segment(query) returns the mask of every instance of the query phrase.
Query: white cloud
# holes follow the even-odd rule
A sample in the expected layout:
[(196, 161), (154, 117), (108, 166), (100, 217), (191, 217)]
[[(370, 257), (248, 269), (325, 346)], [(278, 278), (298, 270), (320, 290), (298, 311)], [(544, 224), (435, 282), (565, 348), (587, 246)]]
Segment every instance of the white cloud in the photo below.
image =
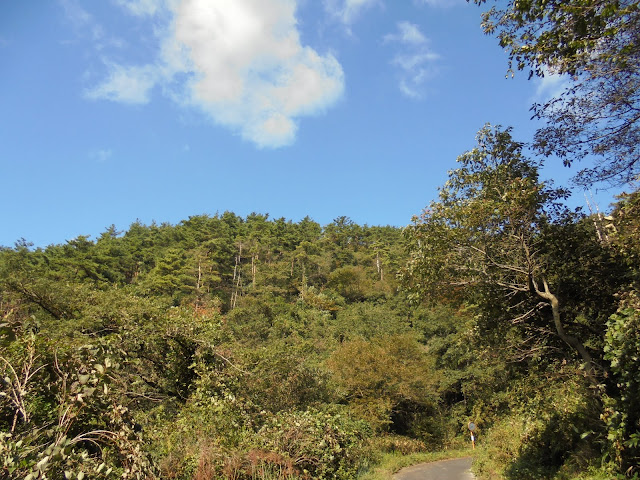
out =
[(384, 43), (397, 44), (400, 48), (390, 62), (399, 69), (399, 88), (402, 93), (410, 98), (419, 99), (423, 98), (427, 82), (437, 74), (436, 61), (441, 57), (430, 49), (427, 37), (422, 33), (417, 25), (405, 21), (397, 23), (397, 32), (387, 35), (383, 38)]
[(163, 0), (115, 0), (116, 3), (127, 10), (132, 14), (138, 16), (151, 16), (163, 8), (164, 2)]
[[(326, 11), (332, 16), (336, 18), (341, 22), (347, 25), (352, 24), (363, 11), (374, 6), (384, 6), (384, 0), (323, 0)], [(467, 4), (466, 0), (413, 0), (414, 5), (427, 5), (433, 7), (452, 7)]]
[(556, 74), (546, 69), (544, 77), (537, 79), (536, 84), (537, 83), (535, 95), (535, 101), (546, 101), (552, 98), (560, 96), (565, 89), (571, 84), (571, 76)]
[(417, 71), (421, 69), (426, 65), (440, 58), (438, 55), (429, 51), (420, 51), (415, 53), (403, 54), (399, 54), (394, 57), (392, 63), (398, 66), (403, 70), (407, 72)]
[(97, 161), (99, 163), (103, 163), (107, 161), (111, 157), (113, 153), (111, 149), (98, 149), (90, 152), (89, 153), (89, 157), (93, 160)]
[(152, 66), (134, 67), (124, 67), (113, 63), (110, 67), (109, 77), (102, 83), (89, 90), (85, 91), (85, 97), (92, 99), (105, 99), (124, 103), (135, 104), (143, 104), (149, 102), (149, 93), (158, 80), (158, 72), (156, 68)]
[(85, 10), (74, 0), (60, 0), (60, 3), (63, 8), (65, 12), (66, 18), (77, 28), (83, 27), (92, 22), (92, 16)]
[(181, 0), (167, 3), (173, 20), (165, 32), (158, 59), (154, 64), (130, 67), (111, 65), (109, 78), (88, 92), (90, 98), (102, 98), (130, 103), (143, 103), (149, 101), (149, 92), (154, 85), (160, 85), (170, 98), (202, 109), (217, 123), (230, 127), (260, 147), (278, 147), (294, 142), (298, 117), (322, 112), (341, 98), (344, 88), (343, 70), (333, 55), (321, 55), (309, 47), (301, 45), (295, 14), (296, 0)]
[(384, 37), (384, 42), (398, 42), (411, 45), (421, 45), (427, 43), (427, 38), (422, 33), (416, 25), (406, 21), (398, 22), (398, 32), (394, 34), (389, 34)]
[(331, 15), (339, 19), (342, 23), (351, 24), (362, 11), (373, 6), (381, 3), (381, 0), (324, 0), (325, 8)]
[(114, 37), (109, 37), (106, 33), (104, 27), (86, 10), (81, 5), (77, 0), (58, 0), (64, 12), (66, 20), (70, 23), (72, 30), (78, 38), (75, 41), (63, 40), (62, 44), (72, 44), (80, 40), (83, 45), (89, 45), (97, 51), (101, 51), (107, 48), (122, 48), (125, 44), (120, 38)]
[(467, 2), (464, 0), (414, 0), (414, 3), (421, 5), (427, 5), (433, 7), (452, 7), (462, 5)]
[(60, 4), (64, 10), (66, 18), (69, 20), (75, 30), (88, 30), (93, 41), (100, 41), (104, 36), (104, 31), (101, 25), (96, 22), (91, 14), (81, 7), (79, 3), (75, 0), (60, 0)]

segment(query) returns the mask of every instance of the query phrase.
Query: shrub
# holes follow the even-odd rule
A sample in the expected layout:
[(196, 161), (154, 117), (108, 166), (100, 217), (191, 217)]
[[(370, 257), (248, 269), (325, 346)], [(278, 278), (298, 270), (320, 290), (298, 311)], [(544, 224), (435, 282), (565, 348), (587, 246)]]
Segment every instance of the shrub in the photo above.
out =
[(530, 386), (522, 388), (521, 393), (524, 397), (514, 394), (514, 408), (511, 414), (504, 417), (489, 430), (484, 438), (478, 438), (479, 447), (475, 464), (476, 471), (484, 478), (502, 478), (510, 480), (535, 480), (553, 477), (563, 466), (568, 467), (572, 465), (583, 468), (594, 458), (599, 457), (599, 451), (594, 449), (591, 437), (598, 436), (594, 432), (600, 428), (599, 412), (592, 393), (575, 373), (564, 378), (560, 378), (547, 385), (538, 385), (537, 389)]
[(398, 453), (402, 455), (407, 455), (426, 451), (427, 449), (426, 445), (422, 441), (398, 435), (382, 435), (384, 436), (376, 437), (371, 443), (371, 448), (383, 453)]
[(605, 343), (605, 359), (610, 361), (611, 369), (618, 391), (611, 395), (605, 396), (605, 410), (603, 417), (607, 425), (608, 431), (609, 454), (619, 467), (632, 473), (640, 471), (640, 298), (636, 293), (624, 299), (618, 312), (612, 316), (607, 324)]
[(304, 411), (284, 412), (279, 413), (268, 420), (258, 433), (258, 439), (263, 449), (280, 455), (291, 460), (293, 466), (301, 476), (316, 479), (334, 478), (343, 479), (355, 478), (358, 470), (364, 458), (363, 440), (371, 434), (371, 429), (365, 422), (354, 420), (341, 413), (325, 412), (314, 409)]

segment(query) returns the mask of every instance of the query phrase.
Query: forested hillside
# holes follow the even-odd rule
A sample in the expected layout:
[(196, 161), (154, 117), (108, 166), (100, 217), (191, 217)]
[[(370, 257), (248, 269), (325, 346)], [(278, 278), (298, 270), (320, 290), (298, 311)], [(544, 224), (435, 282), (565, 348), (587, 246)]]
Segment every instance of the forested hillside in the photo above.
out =
[(538, 179), (536, 166), (523, 157), (507, 131), (485, 127), (478, 138), (482, 149), (465, 154), (436, 201), (408, 228), (359, 226), (343, 216), (323, 227), (308, 218), (296, 223), (253, 213), (245, 218), (232, 214), (194, 216), (176, 225), (134, 223), (124, 233), (111, 226), (94, 241), (85, 236), (45, 248), (32, 248), (25, 240), (0, 250), (2, 372), (0, 456), (6, 478), (234, 478), (354, 478), (370, 469), (385, 451), (413, 452), (465, 445), (469, 420), (479, 425), (477, 471), (489, 477), (500, 473), (507, 478), (567, 478), (592, 466), (607, 475), (635, 468), (638, 462), (638, 254), (638, 195), (622, 197), (611, 217), (587, 217), (562, 206), (563, 193)]
[[(441, 340), (456, 333), (467, 317), (456, 310), (411, 307), (396, 277), (405, 260), (404, 241), (399, 228), (358, 226), (343, 216), (324, 228), (307, 218), (297, 223), (256, 214), (243, 218), (227, 212), (217, 216), (195, 216), (176, 225), (131, 225), (125, 233), (110, 227), (94, 241), (82, 236), (63, 244), (34, 249), (24, 242), (0, 251), (1, 273), (2, 341), (1, 454), (4, 475), (13, 478), (249, 478), (275, 477), (352, 478), (372, 460), (371, 440), (383, 434), (405, 435), (406, 440), (389, 437), (389, 448), (422, 449), (449, 443), (460, 433), (470, 410), (460, 383), (465, 371), (445, 376), (443, 366), (470, 363), (469, 346), (461, 345), (448, 361), (438, 354), (447, 345), (426, 346), (436, 332)], [(446, 410), (462, 401), (459, 419), (446, 416)]]

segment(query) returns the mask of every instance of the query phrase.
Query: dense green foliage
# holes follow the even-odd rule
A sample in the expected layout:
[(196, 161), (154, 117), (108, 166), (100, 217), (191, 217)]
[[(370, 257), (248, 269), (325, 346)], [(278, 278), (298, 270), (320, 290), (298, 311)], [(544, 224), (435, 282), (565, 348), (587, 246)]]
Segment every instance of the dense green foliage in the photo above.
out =
[(404, 241), (398, 228), (358, 226), (343, 216), (324, 228), (307, 218), (297, 223), (255, 214), (246, 218), (225, 214), (193, 217), (176, 225), (132, 225), (125, 233), (111, 227), (94, 241), (82, 236), (63, 244), (34, 249), (24, 241), (0, 251), (1, 362), (0, 447), (3, 474), (16, 478), (323, 478), (353, 478), (375, 458), (375, 451), (399, 449), (411, 451), (454, 441), (468, 419), (445, 420), (450, 403), (443, 394), (457, 400), (458, 385), (436, 368), (437, 356), (426, 347), (432, 336), (430, 318), (453, 325), (466, 315), (450, 310), (431, 311), (408, 304), (395, 275), (405, 261)]
[(343, 216), (324, 228), (307, 218), (297, 223), (255, 214), (242, 218), (230, 213), (193, 217), (176, 225), (133, 225), (124, 233), (111, 227), (94, 241), (82, 236), (60, 245), (34, 249), (24, 241), (0, 250), (0, 390), (0, 458), (3, 475), (12, 478), (179, 478), (355, 478), (372, 467), (383, 452), (411, 453), (465, 444), (466, 424), (472, 420), (479, 426), (477, 470), (484, 475), (508, 478), (562, 478), (590, 467), (611, 474), (636, 471), (638, 463), (638, 301), (637, 194), (623, 197), (608, 219), (585, 217), (562, 206), (563, 192), (538, 179), (537, 166), (526, 158), (507, 130), (484, 127), (477, 148), (460, 157), (460, 169), (453, 171), (439, 198), (407, 229), (359, 226)]
[[(638, 251), (638, 192), (622, 195), (610, 216), (585, 217), (562, 206), (562, 198), (536, 176), (539, 163), (522, 157), (522, 146), (511, 139), (508, 131), (486, 129), (480, 133), (478, 147), (460, 158), (462, 167), (452, 172), (439, 200), (417, 221), (410, 233), (413, 253), (408, 272), (415, 292), (443, 290), (476, 307), (487, 342), (507, 338), (507, 358), (518, 360), (509, 366), (508, 379), (524, 374), (516, 390), (528, 393), (507, 403), (512, 410), (498, 419), (487, 442), (491, 445), (477, 464), (483, 474), (515, 478), (570, 477), (572, 471), (588, 470), (590, 457), (602, 460), (589, 468), (608, 479), (615, 474), (638, 475), (640, 466), (638, 449), (640, 428), (637, 382), (640, 362), (638, 348), (638, 274), (640, 270)], [(635, 0), (498, 0), (482, 15), (484, 32), (496, 36), (509, 55), (509, 70), (530, 68), (530, 77), (560, 75), (564, 83), (564, 92), (532, 108), (534, 116), (547, 122), (536, 133), (533, 144), (538, 155), (561, 158), (566, 166), (587, 158), (592, 164), (578, 172), (573, 181), (587, 186), (602, 181), (620, 185), (632, 185), (638, 180), (640, 73), (640, 4)], [(552, 402), (540, 402), (527, 384), (536, 385)], [(494, 2), (473, 0), (478, 6)]]
[(479, 472), (488, 477), (516, 479), (563, 478), (590, 465), (599, 467), (610, 475), (637, 472), (640, 428), (637, 379), (639, 373), (637, 284), (639, 268), (636, 254), (637, 194), (623, 197), (611, 217), (587, 217), (563, 205), (564, 191), (538, 178), (538, 165), (524, 156), (522, 145), (511, 138), (510, 130), (486, 126), (478, 133), (478, 147), (458, 157), (459, 167), (449, 172), (449, 179), (441, 189), (439, 201), (435, 201), (405, 230), (410, 256), (404, 275), (414, 297), (438, 304), (467, 307), (474, 315), (467, 325), (469, 341), (484, 358), (471, 367), (491, 371), (483, 380), (489, 388), (481, 392), (472, 409), (480, 425), (492, 426), (476, 465)]

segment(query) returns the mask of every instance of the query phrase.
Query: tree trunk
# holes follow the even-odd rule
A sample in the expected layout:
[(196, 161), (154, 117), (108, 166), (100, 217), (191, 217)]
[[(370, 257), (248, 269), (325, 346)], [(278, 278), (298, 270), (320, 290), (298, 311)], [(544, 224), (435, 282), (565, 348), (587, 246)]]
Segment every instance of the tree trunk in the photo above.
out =
[(585, 363), (586, 367), (585, 371), (590, 382), (595, 385), (599, 385), (596, 378), (596, 366), (591, 356), (582, 343), (576, 338), (566, 333), (563, 325), (561, 319), (559, 301), (556, 295), (551, 292), (547, 281), (543, 279), (544, 290), (540, 290), (536, 282), (533, 282), (536, 294), (545, 300), (551, 305), (554, 324), (557, 333), (561, 340), (573, 348), (578, 352)]

